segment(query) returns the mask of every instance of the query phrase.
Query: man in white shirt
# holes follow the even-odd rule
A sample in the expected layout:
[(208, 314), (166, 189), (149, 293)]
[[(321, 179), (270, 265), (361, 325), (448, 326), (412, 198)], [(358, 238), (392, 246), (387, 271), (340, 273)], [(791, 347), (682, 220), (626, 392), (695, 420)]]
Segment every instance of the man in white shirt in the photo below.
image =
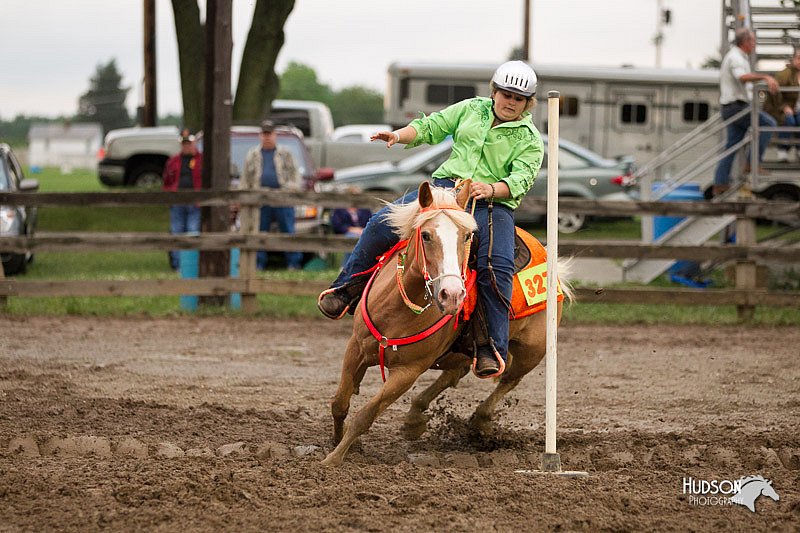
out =
[[(771, 93), (778, 92), (778, 82), (770, 75), (751, 72), (748, 56), (755, 50), (756, 41), (754, 33), (748, 28), (739, 28), (735, 34), (734, 45), (724, 57), (720, 69), (720, 93), (721, 115), (725, 121), (742, 110), (750, 107), (752, 99), (752, 82), (765, 80)], [(729, 189), (731, 167), (736, 154), (733, 152), (720, 161), (715, 172), (713, 191), (714, 197)], [(725, 149), (732, 147), (743, 139), (750, 126), (751, 117), (749, 113), (727, 126), (727, 137)], [(764, 152), (770, 140), (771, 132), (761, 132), (759, 136), (759, 164), (762, 160)], [(777, 126), (775, 119), (764, 111), (759, 111), (759, 126)], [(749, 162), (744, 171), (748, 171)]]

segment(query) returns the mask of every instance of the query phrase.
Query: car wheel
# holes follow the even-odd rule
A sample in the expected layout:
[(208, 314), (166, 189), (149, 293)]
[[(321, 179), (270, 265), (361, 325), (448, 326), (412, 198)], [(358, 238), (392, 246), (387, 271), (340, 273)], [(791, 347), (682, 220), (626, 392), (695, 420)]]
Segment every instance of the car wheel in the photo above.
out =
[(558, 214), (558, 229), (560, 233), (569, 234), (575, 233), (584, 227), (586, 222), (586, 215), (571, 213)]
[(4, 275), (12, 275), (21, 274), (25, 272), (27, 265), (27, 261), (24, 254), (10, 254), (8, 260), (3, 263)]
[(146, 166), (139, 167), (132, 176), (132, 181), (135, 186), (145, 188), (154, 188), (159, 187), (163, 184), (162, 169), (155, 165), (144, 165)]

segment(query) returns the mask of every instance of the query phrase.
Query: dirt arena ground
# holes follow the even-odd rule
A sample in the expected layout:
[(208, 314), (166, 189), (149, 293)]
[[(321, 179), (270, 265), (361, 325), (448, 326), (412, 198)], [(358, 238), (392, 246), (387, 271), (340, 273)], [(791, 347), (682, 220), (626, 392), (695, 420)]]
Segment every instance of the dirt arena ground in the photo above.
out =
[[(0, 531), (97, 530), (196, 531), (479, 531), (596, 530), (677, 531), (738, 530), (796, 531), (800, 522), (800, 336), (797, 328), (629, 326), (625, 328), (564, 324), (559, 336), (559, 449), (565, 470), (588, 470), (589, 478), (577, 479), (515, 473), (517, 469), (536, 468), (544, 443), (544, 368), (537, 368), (501, 407), (495, 432), (482, 440), (470, 436), (465, 421), (493, 385), (470, 376), (432, 406), (429, 432), (416, 442), (403, 441), (398, 431), (411, 395), (405, 397), (380, 418), (337, 470), (318, 464), (330, 445), (329, 399), (338, 381), (340, 358), (350, 326), (322, 320), (288, 321), (204, 318), (143, 319), (19, 318), (4, 316), (0, 322)], [(755, 514), (741, 505), (699, 505), (683, 492), (683, 481), (736, 479), (757, 473), (771, 480), (781, 499), (757, 498)], [(378, 369), (369, 370), (352, 408), (357, 409), (380, 385)], [(438, 373), (428, 372), (411, 393), (430, 383)]]

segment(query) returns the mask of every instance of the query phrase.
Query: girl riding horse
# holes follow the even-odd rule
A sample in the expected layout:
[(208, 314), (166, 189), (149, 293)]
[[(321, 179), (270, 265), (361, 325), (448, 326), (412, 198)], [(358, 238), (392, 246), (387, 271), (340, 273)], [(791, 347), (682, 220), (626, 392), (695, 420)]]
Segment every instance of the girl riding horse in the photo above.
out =
[[(457, 178), (471, 178), (470, 195), (476, 204), (474, 214), (478, 227), (477, 254), (478, 290), (484, 307), (488, 333), (487, 340), (477, 347), (474, 371), (481, 378), (497, 377), (504, 371), (508, 353), (509, 331), (509, 302), (511, 298), (514, 269), (514, 210), (533, 184), (541, 165), (544, 151), (541, 136), (532, 122), (530, 110), (535, 104), (537, 77), (532, 68), (521, 60), (502, 63), (491, 79), (491, 98), (477, 97), (459, 102), (429, 116), (417, 119), (399, 130), (377, 132), (371, 139), (386, 141), (388, 148), (399, 142), (413, 147), (423, 144), (437, 144), (449, 136), (453, 137), (452, 155), (432, 174), (434, 186), (453, 187)], [(355, 309), (368, 276), (353, 276), (371, 268), (378, 257), (399, 241), (386, 219), (388, 211), (385, 207), (373, 216), (339, 275), (330, 288), (319, 295), (318, 307), (325, 316), (336, 320)], [(394, 203), (405, 204), (418, 198), (415, 190)]]

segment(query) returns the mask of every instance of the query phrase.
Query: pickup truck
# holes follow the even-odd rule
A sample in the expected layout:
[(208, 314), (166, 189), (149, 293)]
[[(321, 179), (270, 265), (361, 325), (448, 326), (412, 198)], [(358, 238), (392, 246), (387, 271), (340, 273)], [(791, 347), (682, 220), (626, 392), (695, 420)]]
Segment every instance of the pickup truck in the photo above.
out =
[[(177, 127), (136, 127), (113, 130), (107, 134), (99, 155), (98, 173), (101, 183), (110, 186), (129, 186), (152, 187), (161, 185), (163, 168), (168, 158), (180, 150), (179, 131)], [(330, 109), (323, 103), (310, 101), (274, 100), (270, 118), (279, 124), (291, 125), (300, 130), (317, 168), (327, 168), (336, 169), (374, 162), (397, 161), (409, 155), (400, 144), (388, 149), (384, 143), (368, 143), (336, 142), (331, 139), (334, 129)]]

